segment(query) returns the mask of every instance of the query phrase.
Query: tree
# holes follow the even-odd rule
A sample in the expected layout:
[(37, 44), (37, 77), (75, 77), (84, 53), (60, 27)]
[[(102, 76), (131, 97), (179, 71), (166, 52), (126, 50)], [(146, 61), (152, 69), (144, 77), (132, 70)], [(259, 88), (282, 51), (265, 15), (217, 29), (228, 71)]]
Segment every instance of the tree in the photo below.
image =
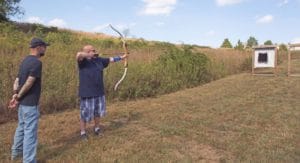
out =
[(247, 47), (250, 47), (251, 48), (258, 45), (258, 40), (257, 42), (256, 38), (251, 36), (251, 38), (250, 36), (248, 40), (247, 41)]
[(225, 40), (224, 38), (223, 44), (222, 42), (221, 48), (232, 48), (232, 44), (230, 42), (228, 38), (226, 38)]
[(281, 51), (288, 51), (288, 49), (286, 45), (284, 44), (280, 44), (279, 49)]
[(244, 45), (239, 39), (237, 43), (237, 44), (234, 48), (237, 50), (243, 50), (244, 49)]
[(11, 16), (23, 14), (23, 12), (19, 5), (17, 4), (19, 4), (21, 0), (0, 0), (0, 21), (7, 21), (9, 20), (9, 16)]
[(271, 40), (267, 40), (264, 44), (265, 45), (273, 45), (272, 41)]

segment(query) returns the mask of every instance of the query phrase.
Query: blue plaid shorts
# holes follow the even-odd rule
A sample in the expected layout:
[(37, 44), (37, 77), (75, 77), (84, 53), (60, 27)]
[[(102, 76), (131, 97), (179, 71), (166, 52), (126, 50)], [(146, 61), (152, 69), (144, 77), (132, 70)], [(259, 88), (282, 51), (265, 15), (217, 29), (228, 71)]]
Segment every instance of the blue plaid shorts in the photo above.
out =
[(105, 116), (106, 112), (106, 109), (105, 96), (101, 96), (97, 97), (81, 97), (80, 100), (80, 119), (84, 121), (85, 122), (89, 122), (95, 118), (93, 117), (101, 117)]

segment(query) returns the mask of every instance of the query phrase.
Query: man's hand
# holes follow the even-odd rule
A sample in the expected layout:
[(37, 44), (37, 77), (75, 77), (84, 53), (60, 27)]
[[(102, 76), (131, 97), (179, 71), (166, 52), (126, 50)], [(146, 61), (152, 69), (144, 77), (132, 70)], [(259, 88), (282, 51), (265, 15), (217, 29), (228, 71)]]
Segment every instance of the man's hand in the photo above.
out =
[(9, 103), (8, 108), (11, 109), (16, 109), (18, 107), (19, 103), (18, 98), (18, 94), (14, 94), (12, 97), (12, 98)]
[(89, 59), (93, 57), (94, 55), (94, 53), (80, 52), (78, 52), (76, 56), (77, 61), (81, 61), (85, 58)]
[(128, 58), (128, 56), (129, 55), (125, 54), (121, 56), (122, 61), (123, 60)]

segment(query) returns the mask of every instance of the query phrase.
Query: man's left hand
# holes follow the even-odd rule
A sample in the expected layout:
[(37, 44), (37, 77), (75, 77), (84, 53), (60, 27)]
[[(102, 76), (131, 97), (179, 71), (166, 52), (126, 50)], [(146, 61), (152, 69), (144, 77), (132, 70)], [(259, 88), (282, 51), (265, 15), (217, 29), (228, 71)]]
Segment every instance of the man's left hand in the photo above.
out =
[(122, 61), (123, 60), (128, 58), (128, 56), (129, 55), (125, 54), (121, 56)]
[(19, 101), (16, 99), (18, 99), (18, 95), (16, 94), (15, 93), (9, 103), (8, 108), (11, 109), (16, 109), (19, 104)]

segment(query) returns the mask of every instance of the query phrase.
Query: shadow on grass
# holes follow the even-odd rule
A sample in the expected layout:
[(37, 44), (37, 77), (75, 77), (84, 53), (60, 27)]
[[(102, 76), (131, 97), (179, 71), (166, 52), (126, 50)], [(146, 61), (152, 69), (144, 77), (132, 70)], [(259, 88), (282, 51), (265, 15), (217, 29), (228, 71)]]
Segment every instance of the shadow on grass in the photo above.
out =
[[(78, 130), (74, 132), (55, 141), (50, 145), (44, 144), (40, 144), (38, 147), (39, 156), (38, 158), (38, 162), (41, 163), (47, 162), (47, 160), (52, 159), (58, 157), (63, 154), (67, 151), (73, 148), (75, 148), (75, 145), (83, 141), (84, 140), (81, 140), (79, 135), (80, 131)], [(134, 113), (130, 112), (126, 116), (122, 116), (115, 118), (107, 123), (106, 125), (102, 126), (101, 127), (103, 132), (107, 131), (109, 133), (113, 133), (111, 132), (119, 129), (127, 125), (132, 121), (137, 120), (141, 117), (141, 113), (135, 112)], [(93, 127), (86, 128), (88, 133), (93, 133)], [(97, 137), (91, 134), (88, 134), (92, 137)], [(88, 142), (86, 142), (87, 144), (88, 146)]]
[[(44, 163), (48, 161), (47, 160), (54, 158), (62, 154), (66, 151), (70, 149), (76, 144), (81, 141), (80, 137), (78, 135), (79, 131), (77, 131), (67, 136), (65, 136), (58, 140), (53, 143), (53, 145), (40, 144), (38, 147), (38, 150), (41, 155), (38, 159), (37, 161), (40, 163)], [(51, 146), (54, 146), (54, 148), (49, 147)]]

